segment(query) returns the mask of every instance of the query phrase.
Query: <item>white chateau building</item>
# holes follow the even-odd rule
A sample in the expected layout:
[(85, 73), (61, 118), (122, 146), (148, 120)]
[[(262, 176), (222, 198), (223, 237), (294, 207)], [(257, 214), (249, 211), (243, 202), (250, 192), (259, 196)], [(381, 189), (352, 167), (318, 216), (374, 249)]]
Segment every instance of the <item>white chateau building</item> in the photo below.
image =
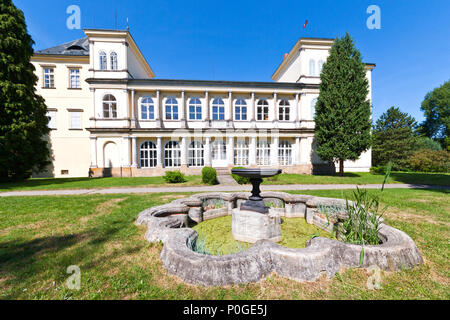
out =
[[(334, 40), (318, 38), (300, 38), (272, 75), (273, 82), (211, 81), (155, 79), (151, 68), (128, 31), (85, 29), (86, 38), (36, 52), (32, 59), (39, 80), (37, 91), (45, 99), (48, 109), (53, 165), (37, 176), (70, 177), (107, 176), (146, 176), (163, 175), (165, 170), (180, 170), (187, 174), (199, 174), (203, 166), (212, 166), (223, 172), (235, 166), (253, 167), (258, 166), (282, 168), (285, 173), (310, 173), (334, 171), (336, 167), (320, 160), (314, 151), (314, 106), (319, 93), (320, 72)], [(371, 166), (371, 150), (361, 155), (360, 160), (345, 162), (346, 171), (368, 171)], [(371, 72), (376, 65), (366, 63), (366, 72), (370, 87), (369, 96), (371, 100)]]

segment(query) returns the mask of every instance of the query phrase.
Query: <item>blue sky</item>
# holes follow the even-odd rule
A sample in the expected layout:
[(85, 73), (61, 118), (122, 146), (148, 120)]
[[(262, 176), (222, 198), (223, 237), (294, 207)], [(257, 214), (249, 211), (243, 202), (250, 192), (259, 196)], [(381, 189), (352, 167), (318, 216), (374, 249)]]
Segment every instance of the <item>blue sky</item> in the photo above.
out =
[[(366, 0), (254, 1), (204, 1), (197, 0), (181, 1), (129, 0), (90, 1), (60, 0), (12, 0), (24, 12), (29, 31), (35, 42), (35, 50), (43, 49), (85, 36), (81, 30), (69, 30), (66, 26), (66, 7), (75, 4), (81, 7), (82, 28), (99, 28), (114, 29), (117, 12), (117, 28), (124, 29), (129, 18), (130, 31), (158, 78), (218, 80), (271, 81), (271, 76), (282, 60), (283, 54), (291, 49), (299, 37), (322, 37), (333, 38), (344, 35), (347, 30), (354, 39), (357, 47), (361, 51), (364, 61), (378, 64), (373, 73), (373, 116), (376, 120), (386, 110), (393, 105), (410, 114), (420, 122), (424, 119), (419, 107), (426, 93), (450, 79), (450, 0), (411, 1), (399, 0)], [(381, 8), (381, 30), (370, 30), (366, 27), (367, 7), (373, 4)], [(310, 22), (306, 30), (301, 29), (306, 19)]]

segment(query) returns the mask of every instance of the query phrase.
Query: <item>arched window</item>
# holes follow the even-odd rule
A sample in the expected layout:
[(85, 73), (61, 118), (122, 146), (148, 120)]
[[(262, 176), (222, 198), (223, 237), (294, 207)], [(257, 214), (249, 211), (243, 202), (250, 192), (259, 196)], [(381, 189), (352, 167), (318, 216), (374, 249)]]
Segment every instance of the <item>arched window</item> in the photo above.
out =
[(262, 140), (257, 142), (257, 152), (256, 157), (257, 165), (270, 165), (270, 146), (269, 142), (265, 140)]
[(234, 164), (238, 166), (244, 166), (249, 165), (249, 148), (248, 143), (244, 140), (237, 140), (237, 141), (234, 148)]
[(262, 99), (258, 101), (257, 108), (257, 120), (269, 120), (269, 105), (267, 101), (268, 100)]
[(245, 100), (240, 98), (236, 100), (235, 105), (235, 120), (247, 120), (247, 105)]
[(108, 94), (103, 97), (103, 117), (106, 118), (117, 118), (117, 103), (116, 99), (113, 95), (109, 94)]
[(156, 167), (157, 163), (157, 150), (156, 146), (153, 142), (149, 141), (146, 141), (140, 145), (140, 164), (141, 168), (149, 168)]
[(192, 141), (189, 146), (188, 153), (188, 165), (191, 167), (199, 167), (204, 166), (204, 147), (201, 141)]
[(318, 75), (319, 75), (321, 74), (324, 62), (323, 60), (319, 60), (318, 63)]
[(189, 104), (189, 119), (192, 120), (201, 120), (202, 118), (202, 107), (200, 99), (196, 97), (194, 97), (190, 99)]
[(140, 111), (141, 119), (144, 120), (153, 120), (154, 118), (154, 103), (151, 97), (143, 97), (141, 100), (140, 107)]
[(309, 64), (309, 75), (312, 76), (316, 76), (315, 64), (315, 60), (314, 59), (310, 59)]
[(118, 57), (116, 52), (111, 52), (110, 55), (110, 64), (111, 70), (117, 70), (118, 68)]
[(105, 52), (104, 51), (100, 51), (99, 54), (99, 69), (102, 70), (106, 70), (107, 68), (107, 56)]
[(311, 120), (314, 120), (315, 114), (315, 107), (317, 102), (317, 98), (316, 98), (312, 100), (311, 103)]
[(289, 121), (290, 119), (290, 105), (288, 100), (284, 99), (282, 99), (279, 104), (279, 120), (282, 121)]
[(292, 163), (292, 146), (290, 142), (288, 141), (282, 141), (279, 143), (278, 154), (278, 161), (279, 165), (284, 165), (284, 166), (293, 164)]
[(212, 110), (213, 120), (225, 120), (225, 106), (223, 100), (220, 98), (215, 98), (212, 103)]
[(165, 108), (166, 112), (165, 111), (166, 119), (167, 120), (178, 120), (178, 104), (176, 99), (172, 97), (168, 97), (165, 104)]
[(164, 151), (164, 163), (165, 167), (177, 167), (181, 166), (181, 149), (179, 143), (175, 141), (170, 141), (165, 144)]

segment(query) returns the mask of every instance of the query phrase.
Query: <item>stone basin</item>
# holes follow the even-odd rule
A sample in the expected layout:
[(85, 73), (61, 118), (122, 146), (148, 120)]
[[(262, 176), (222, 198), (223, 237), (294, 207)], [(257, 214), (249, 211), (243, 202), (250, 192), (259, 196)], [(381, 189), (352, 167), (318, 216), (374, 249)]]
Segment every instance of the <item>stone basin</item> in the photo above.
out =
[(232, 173), (243, 177), (252, 178), (266, 178), (274, 176), (282, 173), (282, 169), (231, 169)]

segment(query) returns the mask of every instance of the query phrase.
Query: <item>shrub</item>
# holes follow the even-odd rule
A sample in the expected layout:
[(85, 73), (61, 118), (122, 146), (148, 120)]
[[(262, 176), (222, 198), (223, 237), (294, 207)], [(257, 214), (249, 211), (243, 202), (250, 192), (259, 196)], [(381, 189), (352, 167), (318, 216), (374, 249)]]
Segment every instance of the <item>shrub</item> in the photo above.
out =
[(182, 183), (188, 181), (185, 179), (185, 175), (179, 171), (166, 171), (165, 176), (163, 176), (163, 179), (168, 183)]
[(217, 173), (215, 169), (211, 167), (204, 167), (202, 170), (202, 182), (206, 184), (213, 185), (218, 183), (217, 178)]
[(412, 170), (422, 172), (443, 172), (445, 173), (450, 172), (450, 152), (443, 150), (439, 151), (433, 150), (426, 150), (422, 149), (417, 151), (412, 155), (408, 159), (409, 166)]
[(378, 165), (380, 166), (375, 166), (370, 168), (370, 173), (373, 174), (385, 174), (386, 170), (386, 166)]
[[(238, 184), (250, 184), (250, 180), (249, 178), (243, 177), (233, 174), (231, 174), (231, 175)], [(235, 167), (232, 169), (246, 169), (243, 167)]]

